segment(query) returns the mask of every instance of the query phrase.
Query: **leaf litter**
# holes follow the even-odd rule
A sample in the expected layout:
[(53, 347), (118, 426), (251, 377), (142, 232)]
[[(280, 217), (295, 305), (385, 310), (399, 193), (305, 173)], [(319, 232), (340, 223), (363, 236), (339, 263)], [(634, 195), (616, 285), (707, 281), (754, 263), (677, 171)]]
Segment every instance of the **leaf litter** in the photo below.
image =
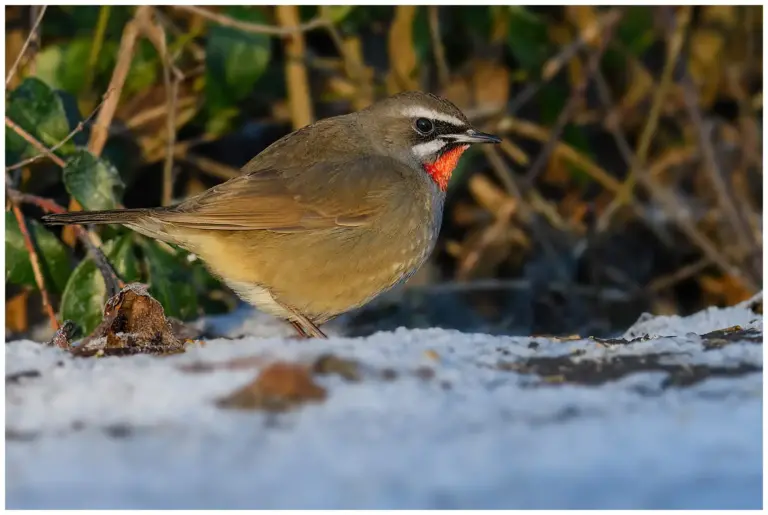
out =
[(184, 352), (186, 344), (192, 339), (187, 337), (193, 335), (186, 326), (175, 320), (167, 318), (161, 304), (148, 293), (147, 286), (139, 283), (130, 283), (106, 302), (103, 313), (103, 320), (93, 331), (78, 344), (73, 344), (71, 338), (75, 325), (69, 321), (65, 322), (49, 344), (68, 351), (74, 355), (82, 357), (121, 356), (140, 354), (164, 355)]

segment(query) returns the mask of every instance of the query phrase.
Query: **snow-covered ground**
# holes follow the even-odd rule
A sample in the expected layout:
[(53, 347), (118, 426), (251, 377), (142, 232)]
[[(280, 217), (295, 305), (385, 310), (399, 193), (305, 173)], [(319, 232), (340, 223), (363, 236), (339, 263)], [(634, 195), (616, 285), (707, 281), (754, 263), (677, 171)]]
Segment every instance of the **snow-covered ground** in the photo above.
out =
[[(215, 322), (235, 338), (210, 340), (175, 356), (74, 358), (61, 350), (25, 340), (6, 344), (6, 494), (7, 508), (760, 508), (762, 503), (762, 317), (741, 306), (722, 310), (709, 310), (688, 318), (652, 318), (640, 322), (626, 333), (627, 338), (652, 337), (629, 343), (501, 337), (441, 330), (399, 330), (356, 339), (333, 337), (327, 341), (299, 341), (273, 336), (284, 327), (246, 310)], [(288, 413), (223, 409), (216, 402), (251, 381), (268, 360), (308, 363), (324, 352), (357, 362), (360, 381), (348, 381), (337, 375), (316, 376), (314, 380), (328, 392), (325, 401), (300, 405)], [(254, 355), (260, 358), (249, 368), (204, 367)], [(744, 331), (703, 338), (699, 335), (740, 324)]]

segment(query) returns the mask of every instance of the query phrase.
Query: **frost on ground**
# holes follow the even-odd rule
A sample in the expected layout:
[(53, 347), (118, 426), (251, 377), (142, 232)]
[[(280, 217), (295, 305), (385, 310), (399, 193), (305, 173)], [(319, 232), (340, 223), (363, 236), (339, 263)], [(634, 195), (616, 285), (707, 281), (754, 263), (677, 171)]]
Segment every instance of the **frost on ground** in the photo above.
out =
[(185, 353), (171, 356), (76, 358), (63, 350), (24, 340), (6, 344), (6, 495), (8, 508), (742, 508), (762, 507), (762, 317), (745, 304), (727, 309), (712, 309), (690, 317), (644, 317), (619, 340), (499, 337), (442, 330), (398, 330), (355, 339), (333, 337), (327, 341), (292, 341), (284, 327), (246, 310), (214, 321), (213, 327), (232, 336), (190, 345)]

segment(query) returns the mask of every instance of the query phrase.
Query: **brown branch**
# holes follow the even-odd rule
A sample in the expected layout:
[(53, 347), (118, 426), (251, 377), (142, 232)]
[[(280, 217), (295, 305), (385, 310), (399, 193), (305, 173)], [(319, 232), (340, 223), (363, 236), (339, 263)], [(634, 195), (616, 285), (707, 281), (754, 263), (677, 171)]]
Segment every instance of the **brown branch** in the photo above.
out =
[(123, 31), (116, 63), (108, 89), (114, 92), (104, 104), (95, 121), (88, 146), (89, 151), (96, 156), (100, 155), (106, 143), (109, 133), (109, 128), (116, 111), (124, 84), (128, 74), (133, 57), (135, 46), (139, 33), (139, 27), (149, 14), (151, 7), (145, 5), (137, 8), (134, 18), (127, 23)]
[(49, 149), (48, 148), (42, 147), (44, 151), (37, 155), (10, 166), (6, 167), (6, 172), (8, 172), (28, 165), (46, 156), (52, 156), (54, 152), (60, 148), (77, 134), (83, 130), (85, 126), (93, 117), (106, 100), (111, 92), (111, 90), (104, 94), (100, 103), (91, 113), (86, 119), (78, 123), (78, 125), (71, 131), (67, 137)]
[(683, 9), (676, 28), (667, 48), (667, 58), (663, 69), (660, 83), (654, 94), (649, 115), (640, 137), (634, 159), (630, 161), (630, 170), (619, 191), (608, 206), (603, 212), (598, 220), (596, 229), (598, 234), (604, 232), (617, 209), (631, 201), (639, 170), (645, 167), (649, 149), (660, 117), (662, 106), (671, 85), (673, 72), (681, 51), (690, 18), (690, 7)]
[(707, 257), (703, 257), (698, 260), (690, 264), (684, 266), (671, 274), (659, 277), (650, 282), (645, 289), (648, 293), (656, 293), (669, 288), (697, 274), (712, 263)]
[[(585, 155), (563, 141), (558, 141), (553, 150), (555, 155), (579, 167), (594, 180), (609, 191), (619, 191), (620, 183), (610, 174)], [(530, 121), (509, 116), (502, 119), (496, 126), (496, 130), (505, 133), (511, 133), (538, 141), (543, 143), (550, 140), (550, 134), (547, 129)], [(502, 142), (501, 149), (506, 151)]]
[[(95, 235), (80, 225), (72, 225), (73, 228), (78, 238), (83, 244), (93, 259), (102, 275), (110, 295), (117, 293), (125, 284), (120, 278), (110, 263), (107, 257), (99, 247), (100, 243), (98, 239)], [(67, 210), (52, 200), (34, 195), (19, 192), (11, 188), (7, 188), (8, 196), (17, 203), (27, 203), (38, 207), (48, 213), (53, 213), (57, 214), (66, 213)]]
[[(580, 34), (578, 39), (560, 50), (556, 55), (552, 57), (545, 63), (540, 80), (528, 83), (523, 89), (502, 108), (496, 108), (492, 112), (482, 113), (483, 116), (499, 115), (503, 113), (514, 115), (547, 83), (575, 56), (578, 51), (594, 39), (593, 33), (598, 29), (602, 29), (613, 26), (623, 14), (622, 10), (618, 8), (605, 13), (595, 26), (589, 28)], [(469, 118), (474, 118), (467, 113)]]
[(162, 25), (153, 19), (148, 18), (146, 24), (142, 28), (144, 33), (156, 48), (163, 64), (163, 79), (168, 105), (166, 120), (167, 137), (166, 142), (166, 150), (163, 170), (162, 205), (166, 206), (172, 204), (173, 194), (173, 171), (174, 149), (176, 141), (176, 116), (177, 112), (179, 83), (183, 80), (183, 75), (173, 63), (167, 49), (165, 30)]
[[(753, 281), (743, 276), (715, 246), (691, 221), (684, 203), (678, 196), (660, 186), (645, 168), (637, 168), (638, 180), (650, 193), (677, 225), (680, 229), (704, 254), (707, 258), (724, 272), (740, 279), (745, 286), (752, 291), (757, 291), (758, 287)], [(615, 124), (610, 124), (608, 128), (623, 159), (629, 164), (633, 162), (635, 158), (626, 137)], [(597, 83), (601, 101), (608, 108), (611, 104), (611, 98), (604, 79), (598, 72)], [(648, 224), (649, 228), (657, 232), (653, 224)]]
[(9, 188), (7, 188), (8, 196), (11, 203), (11, 208), (17, 221), (26, 247), (29, 254), (30, 263), (33, 271), (34, 278), (42, 297), (43, 308), (46, 312), (52, 327), (55, 331), (59, 329), (59, 324), (51, 304), (50, 299), (45, 284), (40, 264), (39, 258), (24, 218), (18, 205), (14, 200)]
[[(289, 106), (294, 130), (311, 124), (314, 117), (307, 72), (304, 62), (305, 58), (305, 42), (302, 32), (295, 31), (283, 40), (286, 55), (285, 72), (288, 91)], [(300, 18), (297, 5), (277, 5), (276, 10), (276, 16), (282, 28), (287, 29), (293, 28), (299, 25)]]
[(591, 54), (587, 66), (587, 70), (578, 84), (572, 91), (566, 105), (561, 112), (551, 132), (550, 137), (529, 169), (526, 175), (526, 180), (530, 185), (541, 172), (549, 161), (550, 157), (558, 142), (563, 131), (583, 98), (589, 83), (598, 70), (602, 56), (606, 49), (614, 26), (621, 18), (621, 12), (608, 19), (603, 28), (603, 36), (597, 49)]
[(58, 156), (54, 154), (33, 136), (27, 132), (7, 116), (5, 118), (5, 124), (17, 134), (39, 151), (41, 155), (48, 155), (55, 164), (62, 168), (65, 168), (65, 162)]
[(242, 172), (238, 169), (223, 164), (208, 158), (194, 154), (188, 153), (186, 148), (178, 146), (175, 151), (175, 157), (180, 160), (188, 163), (196, 167), (200, 170), (212, 176), (227, 180), (240, 176)]
[[(540, 243), (545, 253), (559, 276), (559, 280), (569, 282), (569, 274), (557, 256), (553, 243), (550, 241), (550, 237), (545, 230), (543, 230), (539, 219), (534, 215), (534, 210), (529, 204), (517, 184), (512, 179), (509, 184), (511, 185), (510, 194), (518, 201), (517, 210), (520, 214), (521, 219), (529, 225), (536, 241)], [(501, 152), (498, 148), (489, 146), (483, 146), (482, 150), (491, 166), (495, 171), (498, 177), (504, 176), (513, 178), (514, 174), (502, 157)], [(529, 185), (527, 189), (532, 189)]]
[(38, 15), (23, 46), (12, 67), (6, 79), (6, 88), (8, 88), (9, 84), (13, 78), (22, 59), (26, 52), (29, 45), (32, 41), (47, 9), (47, 6), (42, 6)]
[(736, 239), (749, 256), (747, 266), (751, 268), (750, 272), (758, 279), (762, 279), (762, 268), (757, 259), (761, 249), (753, 232), (749, 230), (749, 226), (745, 216), (736, 207), (733, 197), (733, 190), (730, 184), (724, 180), (722, 171), (718, 164), (709, 134), (709, 129), (705, 122), (698, 104), (698, 93), (687, 69), (681, 81), (684, 94), (684, 102), (690, 118), (696, 130), (696, 135), (709, 179), (712, 184), (716, 197), (721, 209), (726, 215), (732, 229), (736, 234)]
[(546, 82), (552, 79), (582, 48), (591, 43), (613, 25), (619, 21), (623, 14), (622, 9), (613, 9), (605, 14), (583, 30), (579, 35), (577, 39), (562, 49), (558, 54), (547, 60), (542, 69), (542, 79)]
[(438, 81), (441, 88), (447, 87), (450, 79), (450, 74), (445, 53), (445, 49), (440, 35), (439, 16), (439, 6), (431, 4), (428, 8), (429, 25), (433, 51), (438, 74)]
[(355, 96), (352, 103), (355, 110), (361, 110), (373, 103), (374, 92), (365, 68), (362, 56), (362, 51), (359, 38), (355, 37), (350, 37), (345, 40), (339, 31), (332, 22), (327, 21), (325, 28), (329, 36), (333, 42), (342, 58), (346, 75), (355, 85)]
[(284, 36), (314, 30), (326, 26), (327, 22), (324, 18), (319, 17), (309, 21), (309, 22), (293, 26), (281, 27), (242, 21), (204, 9), (199, 7), (186, 5), (175, 5), (173, 8), (195, 14), (223, 26), (237, 29), (245, 32), (275, 36)]

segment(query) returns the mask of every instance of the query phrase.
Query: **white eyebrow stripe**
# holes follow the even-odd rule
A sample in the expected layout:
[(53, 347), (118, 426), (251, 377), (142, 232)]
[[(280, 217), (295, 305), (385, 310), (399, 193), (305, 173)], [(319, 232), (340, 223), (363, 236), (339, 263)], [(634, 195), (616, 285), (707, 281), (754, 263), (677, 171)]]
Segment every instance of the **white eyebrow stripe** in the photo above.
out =
[(412, 150), (415, 155), (420, 158), (424, 158), (435, 154), (448, 143), (439, 139), (437, 139), (424, 143), (418, 144), (412, 147)]
[(411, 118), (418, 118), (422, 117), (434, 120), (445, 122), (459, 127), (463, 127), (467, 126), (466, 122), (454, 116), (419, 106), (409, 106), (401, 111), (401, 115)]

